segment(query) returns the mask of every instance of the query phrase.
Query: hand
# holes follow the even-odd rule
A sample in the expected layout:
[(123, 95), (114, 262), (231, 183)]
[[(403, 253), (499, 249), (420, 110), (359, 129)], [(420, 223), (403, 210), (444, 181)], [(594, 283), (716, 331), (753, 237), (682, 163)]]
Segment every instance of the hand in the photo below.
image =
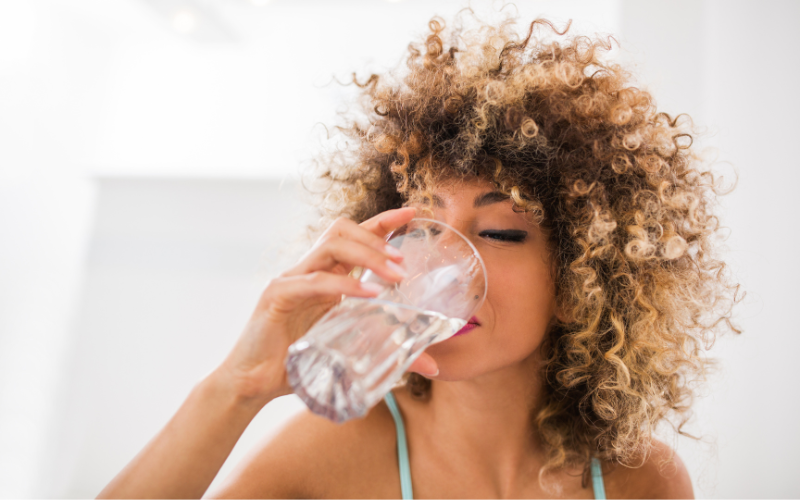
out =
[[(340, 301), (342, 295), (354, 297), (375, 297), (381, 290), (361, 283), (348, 275), (355, 266), (369, 269), (389, 282), (399, 282), (403, 277), (391, 268), (402, 260), (402, 256), (386, 244), (385, 235), (411, 220), (415, 214), (415, 208), (403, 208), (384, 212), (360, 224), (346, 218), (339, 218), (323, 233), (315, 244), (296, 265), (269, 282), (264, 290), (252, 315), (232, 351), (214, 374), (225, 380), (238, 395), (248, 400), (255, 400), (265, 404), (276, 397), (293, 393), (287, 380), (284, 362), (289, 346), (307, 332), (321, 316)], [(430, 376), (439, 371), (431, 355), (423, 352), (407, 370)]]

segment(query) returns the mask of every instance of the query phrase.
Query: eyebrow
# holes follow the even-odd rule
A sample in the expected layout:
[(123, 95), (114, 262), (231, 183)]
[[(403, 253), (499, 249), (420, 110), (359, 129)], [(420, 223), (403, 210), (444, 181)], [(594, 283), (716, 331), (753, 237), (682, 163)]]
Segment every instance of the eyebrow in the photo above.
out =
[[(507, 201), (511, 198), (500, 191), (493, 191), (482, 194), (476, 197), (473, 202), (473, 207), (478, 208), (501, 202)], [(445, 208), (445, 203), (441, 198), (433, 193), (432, 198), (434, 205), (440, 208)]]

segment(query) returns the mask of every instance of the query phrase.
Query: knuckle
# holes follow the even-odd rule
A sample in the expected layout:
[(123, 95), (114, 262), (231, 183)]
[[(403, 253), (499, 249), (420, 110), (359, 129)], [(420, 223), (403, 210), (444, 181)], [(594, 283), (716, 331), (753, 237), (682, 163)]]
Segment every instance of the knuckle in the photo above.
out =
[(348, 219), (344, 216), (338, 216), (329, 223), (318, 239), (318, 241), (321, 241), (333, 234), (341, 230), (341, 229)]
[(327, 240), (326, 244), (329, 249), (337, 249), (342, 245), (343, 239), (340, 237), (332, 237)]
[(318, 284), (324, 281), (325, 277), (324, 273), (319, 271), (315, 271), (303, 276), (307, 281), (314, 284)]
[(321, 247), (330, 246), (334, 244), (341, 239), (339, 235), (334, 232), (324, 234), (319, 240), (318, 243), (317, 248)]
[(314, 259), (318, 259), (324, 256), (331, 256), (335, 254), (338, 250), (340, 246), (340, 239), (338, 238), (331, 237), (322, 242), (316, 249), (313, 256), (310, 258)]
[(346, 227), (352, 223), (350, 219), (345, 216), (338, 216), (334, 221), (332, 225), (338, 228)]
[(309, 252), (309, 253), (320, 246), (321, 245), (329, 241), (332, 237), (331, 231), (327, 231), (321, 235), (320, 236), (312, 248)]
[(264, 289), (265, 292), (273, 290), (280, 285), (280, 284), (284, 279), (284, 278), (281, 274), (277, 277), (273, 278), (268, 281)]
[(276, 294), (284, 280), (282, 277), (275, 277), (277, 278), (270, 279), (262, 291), (260, 299), (262, 302), (271, 300)]

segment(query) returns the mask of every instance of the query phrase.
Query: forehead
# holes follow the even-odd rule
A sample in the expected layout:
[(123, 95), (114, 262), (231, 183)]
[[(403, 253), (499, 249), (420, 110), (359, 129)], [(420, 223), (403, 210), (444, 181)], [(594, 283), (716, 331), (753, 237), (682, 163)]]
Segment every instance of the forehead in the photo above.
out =
[(435, 212), (441, 211), (448, 212), (458, 212), (460, 218), (480, 219), (484, 216), (510, 218), (529, 225), (538, 226), (541, 222), (540, 218), (541, 214), (538, 203), (522, 199), (523, 205), (515, 204), (510, 196), (501, 192), (493, 182), (482, 180), (470, 180), (464, 181), (459, 180), (448, 182), (440, 182), (427, 188), (421, 188), (411, 193), (410, 204), (420, 207), (431, 217), (436, 218)]
[(540, 226), (544, 219), (544, 208), (540, 200), (529, 198), (527, 194), (516, 186), (511, 189), (512, 196), (502, 193), (496, 183), (490, 180), (478, 177), (470, 177), (463, 179), (445, 179), (433, 182), (413, 190), (409, 199), (410, 204), (424, 207), (424, 211), (432, 213), (439, 210), (463, 212), (462, 217), (498, 216), (515, 218), (535, 226)]
[[(480, 208), (499, 203), (510, 201), (510, 197), (499, 191), (487, 191), (485, 192), (478, 192), (472, 199), (472, 208)], [(453, 196), (441, 195), (437, 193), (432, 193), (432, 199), (433, 205), (438, 208), (447, 208), (455, 198), (459, 201), (469, 201), (470, 196), (466, 193), (463, 193), (459, 196)]]
[(439, 208), (448, 208), (454, 205), (467, 205), (473, 208), (481, 208), (505, 202), (510, 202), (510, 197), (498, 190), (493, 183), (480, 179), (441, 182), (430, 188), (427, 193), (433, 206)]

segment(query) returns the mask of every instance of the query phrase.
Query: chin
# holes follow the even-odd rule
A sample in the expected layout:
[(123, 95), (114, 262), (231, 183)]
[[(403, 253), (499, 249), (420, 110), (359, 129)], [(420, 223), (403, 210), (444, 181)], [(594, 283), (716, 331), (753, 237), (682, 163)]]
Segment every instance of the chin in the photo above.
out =
[(475, 370), (474, 366), (470, 367), (452, 367), (440, 366), (438, 375), (429, 379), (444, 382), (454, 382), (470, 380), (483, 374), (484, 372)]
[(435, 360), (439, 369), (439, 374), (434, 377), (427, 377), (432, 380), (441, 381), (460, 381), (472, 379), (486, 372), (480, 368), (472, 356), (465, 356), (464, 352), (458, 353), (454, 351), (450, 352), (434, 352), (432, 345), (426, 350)]

